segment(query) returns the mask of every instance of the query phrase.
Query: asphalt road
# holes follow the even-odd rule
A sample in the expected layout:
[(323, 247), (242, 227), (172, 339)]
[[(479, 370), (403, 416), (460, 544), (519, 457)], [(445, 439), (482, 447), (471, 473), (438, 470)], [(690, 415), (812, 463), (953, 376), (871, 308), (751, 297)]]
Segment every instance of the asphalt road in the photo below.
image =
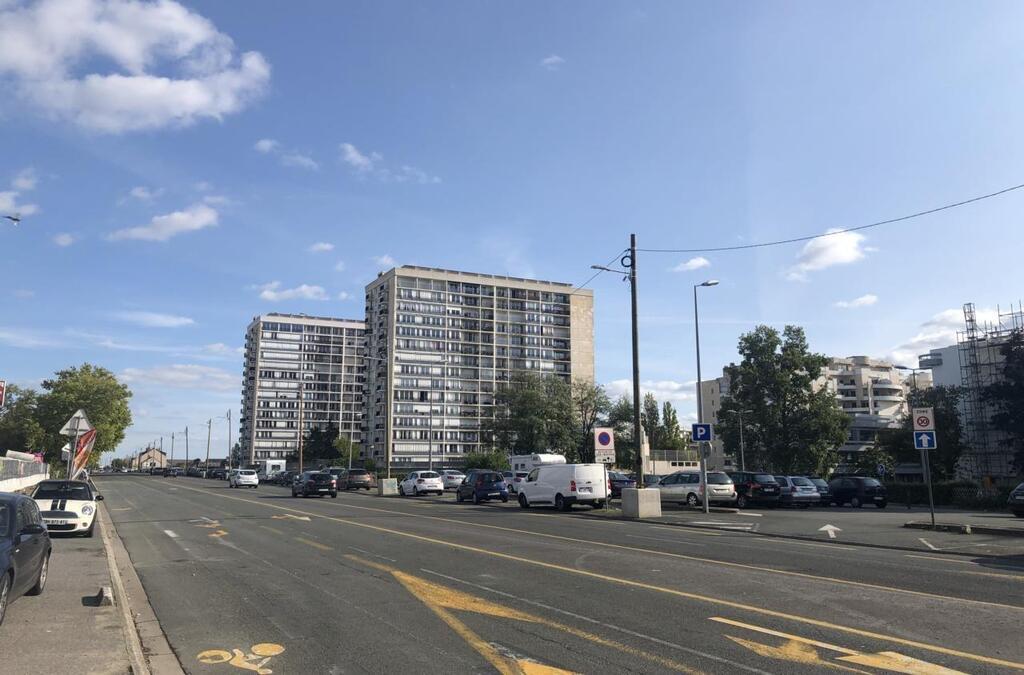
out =
[(399, 670), (527, 673), (596, 672), (816, 672), (824, 669), (871, 673), (1011, 672), (1024, 669), (1024, 561), (1017, 556), (973, 558), (769, 538), (725, 530), (713, 531), (582, 517), (534, 509), (453, 504), (436, 498), (385, 499), (363, 494), (342, 494), (336, 499), (293, 499), (284, 488), (230, 489), (221, 481), (114, 475), (95, 479), (161, 623), (186, 672), (237, 673), (231, 664), (278, 673), (394, 672)]

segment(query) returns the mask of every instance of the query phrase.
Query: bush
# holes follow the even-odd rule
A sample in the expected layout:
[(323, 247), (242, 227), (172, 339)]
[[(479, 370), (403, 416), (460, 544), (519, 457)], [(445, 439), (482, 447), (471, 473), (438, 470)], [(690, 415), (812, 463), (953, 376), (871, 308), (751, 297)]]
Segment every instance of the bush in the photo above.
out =
[[(978, 484), (970, 481), (948, 481), (933, 483), (933, 497), (936, 506), (955, 506), (969, 508), (996, 509), (1004, 507), (1012, 486), (1008, 485), (998, 486), (993, 490), (987, 490)], [(928, 491), (925, 483), (888, 483), (886, 487), (889, 501), (894, 503), (928, 505)]]
[(466, 455), (464, 468), (465, 470), (476, 469), (483, 469), (499, 471), (509, 470), (510, 466), (507, 457), (498, 452), (482, 452), (478, 453), (470, 453)]

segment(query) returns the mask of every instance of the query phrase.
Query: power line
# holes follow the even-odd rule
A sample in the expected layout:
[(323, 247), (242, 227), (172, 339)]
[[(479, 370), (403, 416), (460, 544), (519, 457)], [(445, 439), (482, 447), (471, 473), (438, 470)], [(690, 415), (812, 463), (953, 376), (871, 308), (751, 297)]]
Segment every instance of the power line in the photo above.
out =
[(807, 236), (743, 245), (685, 249), (638, 249), (638, 251), (656, 253), (699, 253), (732, 251), (767, 247), (800, 242), (873, 228), (917, 218), (999, 196), (1014, 191), (1024, 188), (1024, 184), (1018, 184), (998, 191), (915, 213), (859, 226), (841, 229)]

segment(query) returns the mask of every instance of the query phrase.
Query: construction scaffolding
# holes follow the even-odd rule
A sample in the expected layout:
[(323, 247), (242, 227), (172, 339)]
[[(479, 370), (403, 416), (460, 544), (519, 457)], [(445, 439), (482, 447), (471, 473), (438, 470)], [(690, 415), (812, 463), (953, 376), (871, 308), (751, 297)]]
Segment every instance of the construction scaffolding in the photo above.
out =
[(995, 479), (1013, 476), (1013, 454), (1006, 442), (1006, 435), (990, 426), (993, 408), (985, 399), (985, 392), (990, 385), (1002, 380), (1004, 358), (1000, 350), (1013, 332), (1024, 329), (1024, 308), (1019, 301), (1016, 307), (1011, 304), (1009, 313), (997, 307), (995, 322), (986, 321), (979, 324), (974, 304), (969, 302), (963, 306), (965, 330), (957, 332), (957, 337), (963, 392), (963, 428), (967, 451), (961, 458), (959, 471), (963, 477), (975, 480)]

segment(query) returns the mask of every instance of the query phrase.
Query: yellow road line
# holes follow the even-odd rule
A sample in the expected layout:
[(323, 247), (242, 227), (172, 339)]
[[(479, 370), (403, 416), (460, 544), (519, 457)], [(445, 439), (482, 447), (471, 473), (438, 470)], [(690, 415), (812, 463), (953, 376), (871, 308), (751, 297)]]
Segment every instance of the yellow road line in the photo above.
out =
[(329, 551), (334, 549), (328, 546), (315, 541), (311, 540), (301, 537), (295, 537), (295, 540), (310, 546), (324, 551)]
[[(539, 567), (599, 580), (632, 588), (639, 588), (736, 610), (809, 625), (877, 640), (899, 644), (923, 650), (966, 659), (982, 663), (1024, 670), (1024, 663), (1010, 661), (875, 632), (766, 608), (637, 581), (618, 578), (602, 574), (457, 543), (361, 522), (223, 494), (219, 494), (195, 488), (185, 488), (198, 492), (261, 506), (300, 514), (433, 544)], [(966, 601), (1017, 610), (1022, 608), (978, 601)], [(920, 593), (920, 595), (952, 600), (959, 599)]]

